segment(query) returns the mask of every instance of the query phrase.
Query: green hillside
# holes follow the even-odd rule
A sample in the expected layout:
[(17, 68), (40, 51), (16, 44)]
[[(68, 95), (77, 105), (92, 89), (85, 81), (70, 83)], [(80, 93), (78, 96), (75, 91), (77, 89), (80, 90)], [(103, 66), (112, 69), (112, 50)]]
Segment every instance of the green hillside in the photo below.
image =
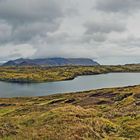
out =
[(78, 76), (83, 75), (90, 75), (106, 73), (113, 72), (140, 72), (140, 65), (126, 65), (122, 66), (118, 65), (119, 66), (93, 66), (89, 67), (83, 66), (76, 66), (58, 67), (40, 67), (36, 66), (36, 67), (31, 66), (17, 67), (16, 66), (12, 67), (0, 67), (0, 81), (17, 82), (26, 83), (39, 82), (58, 81), (65, 80), (69, 80), (73, 79)]

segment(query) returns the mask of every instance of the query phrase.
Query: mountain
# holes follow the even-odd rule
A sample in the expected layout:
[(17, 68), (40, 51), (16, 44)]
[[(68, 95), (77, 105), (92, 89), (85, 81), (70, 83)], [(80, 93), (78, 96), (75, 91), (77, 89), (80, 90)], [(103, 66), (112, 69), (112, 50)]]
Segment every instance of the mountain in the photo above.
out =
[(3, 64), (3, 66), (13, 66), (17, 64), (13, 61), (11, 60)]
[(96, 62), (91, 59), (87, 58), (46, 58), (34, 59), (30, 59), (18, 58), (20, 59), (12, 60), (11, 60), (3, 64), (3, 66), (34, 66), (38, 65), (41, 66), (39, 65), (55, 66), (63, 66), (72, 65), (77, 66), (75, 65), (85, 66), (89, 66), (98, 65), (100, 64)]
[(97, 65), (99, 64), (91, 59), (85, 58), (70, 58), (69, 61), (71, 63), (74, 65), (88, 65), (86, 66), (91, 65)]

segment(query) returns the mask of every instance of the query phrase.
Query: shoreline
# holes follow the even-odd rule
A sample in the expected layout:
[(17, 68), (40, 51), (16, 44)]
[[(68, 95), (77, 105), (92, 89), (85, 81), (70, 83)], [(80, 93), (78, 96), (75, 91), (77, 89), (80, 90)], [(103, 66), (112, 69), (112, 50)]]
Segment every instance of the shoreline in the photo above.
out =
[(59, 93), (51, 94), (40, 96), (22, 96), (8, 97), (0, 97), (0, 99), (16, 99), (17, 98), (19, 99), (22, 98), (20, 99), (24, 98), (22, 99), (27, 98), (42, 98), (53, 97), (62, 96), (71, 95), (80, 94), (84, 93), (95, 92), (99, 90), (103, 90), (116, 89), (131, 88), (133, 88), (140, 87), (140, 84), (136, 84), (138, 85), (123, 86), (115, 86), (111, 87), (101, 88), (93, 89), (80, 91), (72, 92)]
[(135, 65), (134, 63), (134, 65), (110, 66), (82, 66), (64, 67), (54, 67), (50, 68), (40, 67), (0, 67), (0, 73), (1, 71), (0, 77), (0, 81), (6, 82), (17, 83), (30, 83), (45, 83), (50, 82), (61, 81), (72, 80), (79, 76), (84, 76), (104, 74), (113, 73), (117, 72), (118, 73), (124, 72), (127, 73), (132, 72), (136, 73), (140, 72), (140, 65)]
[(108, 138), (116, 140), (130, 139), (135, 140), (140, 138), (140, 89), (140, 85), (133, 86), (111, 88), (106, 88), (81, 92), (73, 93), (59, 94), (46, 96), (34, 97), (28, 97), (4, 98), (0, 98), (0, 139), (4, 140), (7, 139), (28, 139), (29, 137), (32, 139), (46, 139), (50, 140), (53, 138), (54, 140), (61, 139), (66, 139), (68, 135), (71, 140), (76, 140), (77, 136), (83, 139), (89, 138), (97, 140), (102, 139), (108, 139)]

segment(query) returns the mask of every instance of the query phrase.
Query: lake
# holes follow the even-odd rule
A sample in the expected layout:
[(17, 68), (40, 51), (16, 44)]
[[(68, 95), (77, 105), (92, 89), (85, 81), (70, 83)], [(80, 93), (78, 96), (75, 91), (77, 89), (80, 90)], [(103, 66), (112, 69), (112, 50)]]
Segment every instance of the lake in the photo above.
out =
[(44, 96), (52, 94), (60, 93), (64, 93), (81, 91), (95, 89), (103, 88), (118, 87), (127, 86), (136, 85), (140, 84), (140, 73), (111, 73), (107, 74), (94, 75), (84, 76), (80, 76), (74, 79), (75, 80), (63, 81), (53, 82), (41, 83), (25, 84), (21, 84), (4, 82), (0, 82), (0, 97), (10, 97), (36, 96)]

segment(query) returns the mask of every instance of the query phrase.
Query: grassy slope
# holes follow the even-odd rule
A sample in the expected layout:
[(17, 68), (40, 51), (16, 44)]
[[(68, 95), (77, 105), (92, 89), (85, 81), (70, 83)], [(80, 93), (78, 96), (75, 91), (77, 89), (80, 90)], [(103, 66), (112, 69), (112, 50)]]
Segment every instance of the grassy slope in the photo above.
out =
[(139, 140), (140, 136), (140, 86), (135, 86), (133, 87), (102, 89), (76, 93), (62, 94), (44, 97), (20, 98), (0, 99), (0, 139), (5, 140), (41, 140), (105, 140)]
[(87, 67), (77, 66), (63, 67), (55, 67), (51, 68), (39, 67), (0, 67), (0, 81), (21, 82), (41, 82), (54, 81), (67, 80), (75, 78), (76, 76), (83, 75), (97, 74), (113, 72), (140, 72), (140, 65), (127, 65), (125, 66), (99, 66)]

